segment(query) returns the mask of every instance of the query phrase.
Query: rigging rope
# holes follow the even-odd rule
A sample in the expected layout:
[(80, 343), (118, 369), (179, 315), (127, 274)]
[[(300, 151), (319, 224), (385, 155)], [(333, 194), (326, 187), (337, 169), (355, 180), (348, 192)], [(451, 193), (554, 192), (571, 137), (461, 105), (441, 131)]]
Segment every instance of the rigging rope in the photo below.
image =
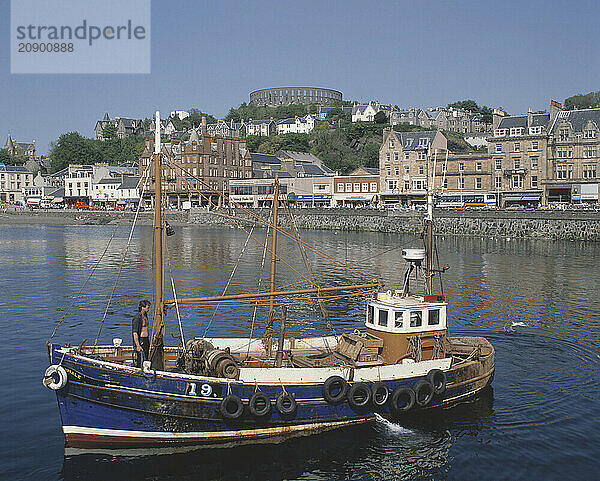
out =
[(168, 243), (165, 238), (165, 248), (169, 267), (169, 271), (171, 284), (176, 311), (180, 333), (181, 340), (182, 344), (182, 348), (185, 348), (185, 343), (184, 336), (180, 314), (176, 291), (173, 276), (171, 264), (170, 257), (168, 249)]

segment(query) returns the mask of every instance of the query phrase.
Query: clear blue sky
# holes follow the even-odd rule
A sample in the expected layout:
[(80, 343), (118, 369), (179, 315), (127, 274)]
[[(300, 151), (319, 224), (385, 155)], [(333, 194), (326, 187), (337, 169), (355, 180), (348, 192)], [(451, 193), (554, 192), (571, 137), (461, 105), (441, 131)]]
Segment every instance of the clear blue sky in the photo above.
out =
[(104, 113), (137, 118), (150, 117), (156, 108), (164, 112), (195, 107), (223, 118), (229, 108), (248, 101), (248, 93), (257, 88), (292, 85), (322, 86), (342, 90), (345, 100), (370, 99), (396, 104), (403, 108), (436, 106), (471, 97), (481, 105), (501, 106), (513, 114), (548, 108), (550, 98), (562, 101), (573, 94), (600, 89), (600, 62), (598, 56), (599, 3), (594, 0), (569, 2), (549, 0), (487, 2), (479, 0), (313, 1), (152, 1), (152, 73), (148, 75), (11, 75), (9, 60), (9, 0), (0, 0), (0, 26), (4, 39), (0, 55), (0, 131), (3, 146), (8, 131), (19, 141), (37, 140), (40, 152), (47, 153), (50, 143), (63, 132), (75, 130), (91, 138), (94, 124)]

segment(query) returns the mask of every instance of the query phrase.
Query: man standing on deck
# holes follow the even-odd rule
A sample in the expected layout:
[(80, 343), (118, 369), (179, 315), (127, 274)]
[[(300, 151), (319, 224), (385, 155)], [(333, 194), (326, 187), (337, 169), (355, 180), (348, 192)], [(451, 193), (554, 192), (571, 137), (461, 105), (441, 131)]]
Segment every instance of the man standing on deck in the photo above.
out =
[[(134, 316), (132, 320), (133, 348), (136, 355), (136, 367), (142, 367), (142, 359), (148, 360), (150, 343), (149, 340), (149, 329), (148, 312), (151, 305), (150, 300), (143, 300), (139, 302), (138, 311)], [(144, 355), (142, 358), (142, 351)]]

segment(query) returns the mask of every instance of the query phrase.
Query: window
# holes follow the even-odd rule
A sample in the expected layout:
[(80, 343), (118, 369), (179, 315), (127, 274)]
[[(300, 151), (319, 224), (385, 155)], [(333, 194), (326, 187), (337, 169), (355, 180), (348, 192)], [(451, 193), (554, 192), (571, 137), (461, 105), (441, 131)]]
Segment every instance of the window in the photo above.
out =
[(482, 171), (482, 162), (476, 162), (476, 170), (478, 171)]
[(397, 190), (397, 180), (388, 180), (388, 189), (389, 191), (393, 191)]
[(370, 185), (370, 191), (372, 192), (376, 192), (377, 190), (377, 183), (375, 182), (371, 182)]
[(596, 147), (594, 146), (586, 146), (585, 145), (583, 154), (584, 158), (591, 158), (596, 157)]
[(413, 183), (413, 189), (417, 190), (421, 190), (424, 188), (424, 184), (422, 180), (414, 180)]
[(443, 184), (443, 188), (447, 189), (448, 187), (448, 179), (446, 178), (444, 178)]
[(401, 328), (403, 325), (403, 311), (396, 311), (394, 314), (394, 327), (397, 328)]
[(342, 183), (338, 183), (337, 186), (337, 191), (340, 192), (344, 192), (344, 184)]
[(372, 324), (374, 324), (374, 306), (370, 305), (368, 307), (367, 323)]
[(391, 167), (388, 166), (387, 169), (387, 175), (390, 176), (391, 174)]
[(537, 169), (538, 167), (538, 157), (536, 156), (530, 158), (531, 166), (532, 169)]
[(399, 160), (399, 152), (394, 152), (394, 160), (397, 161)]
[(567, 177), (567, 166), (565, 165), (557, 165), (556, 167), (555, 174), (555, 178), (560, 180), (562, 179), (566, 179)]
[(537, 175), (535, 176), (531, 176), (531, 187), (533, 188), (537, 188), (538, 186), (538, 179)]
[(418, 169), (419, 175), (424, 175), (424, 166), (420, 165)]
[(512, 178), (512, 183), (513, 188), (522, 188), (523, 184), (522, 181), (522, 177), (519, 175), (513, 175)]
[(524, 128), (520, 128), (516, 127), (518, 128), (511, 128), (510, 131), (510, 135), (513, 136), (522, 135), (523, 129)]
[(458, 186), (459, 189), (464, 189), (465, 187), (465, 179), (464, 177), (460, 177), (459, 179)]
[(564, 141), (568, 140), (569, 134), (569, 130), (566, 128), (564, 128), (559, 130), (559, 139), (560, 141)]
[(428, 139), (426, 138), (419, 138), (419, 146), (422, 147), (426, 147), (428, 143)]
[(557, 147), (556, 151), (557, 157), (558, 158), (571, 158), (572, 156), (572, 148), (562, 147)]
[(495, 135), (498, 136), (505, 136), (507, 133), (507, 129), (498, 129), (495, 131)]
[(463, 172), (465, 170), (465, 166), (463, 162), (460, 162), (459, 165), (459, 172)]
[(404, 184), (404, 190), (406, 191), (410, 190), (410, 183), (409, 181), (405, 181)]
[(514, 151), (516, 152), (520, 152), (520, 142), (515, 142), (514, 145)]
[(584, 132), (584, 138), (589, 139), (595, 138), (596, 136), (596, 131), (592, 129), (586, 129)]
[(542, 133), (542, 128), (541, 126), (537, 126), (535, 127), (530, 127), (529, 131), (530, 133), (530, 135), (538, 135)]
[(418, 154), (418, 160), (426, 160), (426, 151), (419, 151)]
[(420, 311), (411, 311), (410, 314), (410, 327), (421, 327), (422, 325), (422, 312)]
[(386, 160), (389, 161), (390, 161), (390, 153), (388, 153), (390, 152), (386, 153)]
[(346, 192), (352, 192), (352, 185), (351, 183), (347, 183), (345, 184), (346, 188)]
[(443, 163), (441, 167), (441, 171), (443, 172), (447, 172), (446, 171), (447, 166), (446, 163)]
[(360, 192), (360, 183), (354, 183), (354, 192)]
[(496, 143), (496, 145), (495, 152), (498, 153), (502, 153), (502, 144), (500, 143)]
[(410, 166), (406, 165), (404, 167), (404, 174), (407, 175), (410, 173)]
[(399, 167), (395, 167), (394, 171), (396, 176), (400, 175), (399, 174)]
[(404, 158), (405, 160), (409, 160), (409, 152), (405, 152), (404, 154)]
[(428, 313), (428, 325), (439, 325), (440, 321), (440, 310), (438, 309), (430, 309)]
[(502, 187), (502, 178), (498, 176), (496, 176), (495, 179), (495, 188), (497, 189), (501, 189)]
[(514, 157), (513, 160), (514, 169), (520, 169), (521, 167), (521, 158), (519, 157)]
[(387, 327), (388, 323), (388, 312), (389, 311), (385, 310), (378, 309), (378, 322), (379, 326), (386, 327)]
[(477, 177), (475, 180), (475, 188), (477, 189), (481, 189), (482, 187), (482, 179), (481, 177)]
[(539, 147), (539, 145), (538, 141), (532, 141), (531, 148), (532, 151), (538, 151)]
[(596, 178), (597, 174), (596, 173), (596, 164), (584, 164), (583, 167), (583, 178), (591, 179)]
[(368, 192), (368, 183), (362, 183), (362, 192)]
[(501, 170), (502, 168), (502, 159), (500, 158), (496, 159), (495, 160), (495, 170)]

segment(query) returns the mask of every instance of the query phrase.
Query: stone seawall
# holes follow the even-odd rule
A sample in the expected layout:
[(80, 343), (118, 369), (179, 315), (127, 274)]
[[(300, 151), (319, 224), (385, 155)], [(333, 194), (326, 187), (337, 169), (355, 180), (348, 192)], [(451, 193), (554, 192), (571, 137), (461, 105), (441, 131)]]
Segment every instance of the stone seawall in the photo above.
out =
[[(436, 232), (445, 235), (550, 239), (600, 241), (600, 212), (587, 211), (486, 211), (436, 211), (435, 216)], [(418, 233), (422, 227), (423, 212), (338, 209), (293, 209), (296, 226), (302, 229), (363, 231), (409, 233)], [(222, 214), (192, 210), (188, 221), (192, 224), (221, 225), (232, 225), (232, 221)], [(241, 210), (235, 210), (231, 214), (238, 222), (248, 225), (253, 223), (251, 216)], [(269, 213), (264, 210), (255, 212), (267, 217)], [(281, 216), (280, 225), (287, 225), (287, 220)]]

